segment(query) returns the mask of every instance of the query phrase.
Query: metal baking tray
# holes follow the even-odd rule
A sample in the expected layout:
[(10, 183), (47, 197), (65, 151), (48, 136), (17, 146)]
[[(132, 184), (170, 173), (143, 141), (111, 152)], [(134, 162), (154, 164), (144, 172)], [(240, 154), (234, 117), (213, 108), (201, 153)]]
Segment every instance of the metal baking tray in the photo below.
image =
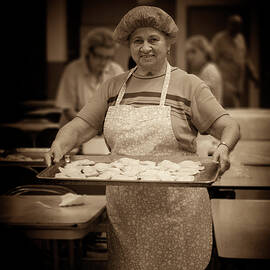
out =
[[(56, 184), (69, 185), (129, 185), (140, 184), (170, 186), (177, 186), (200, 187), (206, 187), (211, 185), (217, 180), (219, 172), (219, 164), (212, 162), (212, 158), (206, 158), (202, 159), (197, 157), (191, 156), (169, 155), (171, 156), (161, 156), (157, 157), (149, 156), (128, 156), (128, 157), (141, 160), (149, 160), (157, 162), (164, 160), (169, 160), (175, 162), (180, 162), (184, 160), (200, 161), (205, 168), (205, 169), (195, 176), (194, 181), (169, 181), (130, 180), (108, 180), (96, 179), (91, 176), (91, 179), (79, 178), (55, 178), (55, 174), (59, 172), (59, 167), (63, 167), (66, 163), (65, 160), (61, 160), (60, 162), (49, 167), (40, 172), (36, 177), (43, 182)], [(95, 156), (87, 155), (71, 155), (71, 161), (75, 160), (84, 159), (94, 160), (92, 161), (99, 162), (110, 163), (124, 156), (116, 155), (99, 155)]]
[[(157, 162), (164, 160), (169, 160), (173, 162), (180, 162), (184, 160), (200, 161), (205, 168), (205, 169), (195, 176), (194, 181), (163, 181), (155, 180), (157, 181), (139, 180), (110, 180), (94, 179), (92, 176), (91, 179), (79, 178), (55, 178), (55, 174), (59, 172), (59, 167), (63, 167), (66, 163), (65, 160), (62, 160), (58, 163), (46, 168), (38, 174), (37, 173), (37, 178), (42, 182), (58, 184), (79, 185), (123, 185), (146, 184), (168, 186), (179, 186), (200, 187), (204, 187), (209, 186), (217, 180), (219, 172), (219, 165), (213, 162), (211, 158), (201, 158), (190, 156), (180, 156), (175, 155), (171, 156), (163, 156), (157, 157), (145, 156), (135, 157), (137, 156), (128, 157), (143, 160), (149, 160)], [(92, 161), (99, 162), (110, 163), (122, 157), (117, 155), (99, 155), (95, 156), (83, 155), (71, 155), (71, 161), (75, 160), (84, 159), (94, 160)]]

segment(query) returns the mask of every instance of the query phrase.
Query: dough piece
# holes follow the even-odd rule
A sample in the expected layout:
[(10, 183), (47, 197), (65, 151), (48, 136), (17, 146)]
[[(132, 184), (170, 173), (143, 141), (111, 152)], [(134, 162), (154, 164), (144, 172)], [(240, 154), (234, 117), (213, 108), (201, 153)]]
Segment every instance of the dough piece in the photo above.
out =
[(87, 176), (85, 177), (94, 177), (99, 175), (99, 174), (95, 168), (93, 167), (88, 166), (83, 169), (82, 170), (83, 174)]
[(125, 165), (131, 166), (132, 165), (137, 165), (141, 162), (139, 160), (130, 158), (119, 158), (117, 162), (122, 164)]
[(189, 160), (185, 160), (177, 164), (180, 165), (182, 167), (191, 167), (200, 166), (202, 165), (200, 161), (193, 161)]
[(141, 172), (142, 169), (141, 166), (136, 165), (134, 166), (126, 166), (123, 168), (122, 169), (123, 173), (121, 174), (128, 176), (135, 177), (135, 175), (137, 179), (137, 175)]
[(103, 172), (107, 172), (115, 175), (117, 174), (121, 174), (122, 173), (121, 169), (113, 167), (111, 168), (109, 168)]
[(67, 177), (72, 178), (79, 178), (83, 177), (83, 174), (82, 174), (80, 169), (76, 167), (71, 167), (65, 168), (59, 167), (59, 171)]
[(199, 169), (190, 167), (186, 167), (188, 168), (183, 168), (178, 171), (177, 174), (179, 175), (183, 174), (181, 175), (195, 175), (199, 173), (200, 172)]
[(125, 167), (125, 165), (117, 161), (115, 161), (110, 164), (111, 166), (111, 168), (115, 168), (120, 169)]
[(95, 169), (99, 172), (103, 172), (110, 168), (111, 168), (111, 164), (107, 163), (96, 163), (94, 166)]
[(71, 193), (66, 193), (66, 194), (61, 196), (61, 203), (58, 205), (61, 207), (73, 206), (78, 205), (83, 205), (85, 203), (83, 195), (79, 195)]
[(165, 160), (161, 161), (159, 164), (158, 162), (158, 166), (165, 170), (171, 171), (175, 171), (179, 170), (179, 165), (176, 163), (172, 162), (168, 160)]
[(109, 172), (104, 172), (100, 173), (97, 177), (98, 179), (105, 180), (110, 180), (111, 178), (111, 173)]
[(156, 162), (152, 161), (140, 161), (140, 165), (147, 166), (149, 168), (154, 168), (156, 166)]
[(175, 180), (175, 176), (173, 176), (170, 172), (166, 171), (159, 171), (157, 175), (161, 181), (173, 181)]
[(76, 166), (91, 166), (95, 165), (95, 162), (91, 160), (87, 159), (84, 159), (80, 160), (72, 161), (72, 162), (67, 164), (67, 165)]

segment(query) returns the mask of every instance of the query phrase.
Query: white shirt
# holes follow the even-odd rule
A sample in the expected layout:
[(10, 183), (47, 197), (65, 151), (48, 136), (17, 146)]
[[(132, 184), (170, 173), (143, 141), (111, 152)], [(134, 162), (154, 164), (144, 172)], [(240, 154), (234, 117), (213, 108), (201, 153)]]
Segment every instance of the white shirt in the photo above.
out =
[(118, 64), (114, 62), (109, 62), (105, 68), (101, 77), (101, 80), (97, 81), (95, 76), (89, 71), (83, 58), (80, 58), (69, 63), (66, 67), (62, 75), (59, 86), (56, 98), (56, 106), (63, 109), (71, 108), (78, 111), (88, 102), (99, 87), (101, 83), (112, 77), (124, 72), (123, 68)]

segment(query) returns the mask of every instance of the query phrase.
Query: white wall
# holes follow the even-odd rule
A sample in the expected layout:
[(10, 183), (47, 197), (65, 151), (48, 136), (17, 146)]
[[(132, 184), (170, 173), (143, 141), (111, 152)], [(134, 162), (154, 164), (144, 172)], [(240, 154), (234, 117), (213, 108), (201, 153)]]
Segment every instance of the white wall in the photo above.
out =
[(66, 24), (67, 26), (66, 15), (66, 0), (47, 0), (47, 19), (46, 23), (47, 33), (46, 37), (47, 41), (47, 62), (65, 62), (67, 59), (67, 29)]

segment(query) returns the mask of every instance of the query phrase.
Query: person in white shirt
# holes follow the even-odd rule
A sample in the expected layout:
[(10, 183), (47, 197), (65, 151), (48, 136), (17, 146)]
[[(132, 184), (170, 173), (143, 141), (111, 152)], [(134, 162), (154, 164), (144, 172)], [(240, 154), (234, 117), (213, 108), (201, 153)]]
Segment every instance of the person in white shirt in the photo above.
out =
[(112, 36), (113, 32), (106, 28), (101, 27), (91, 30), (85, 37), (83, 45), (82, 55), (79, 59), (75, 59), (67, 65), (61, 77), (57, 93), (55, 105), (63, 110), (60, 121), (60, 126), (62, 126), (75, 117), (78, 112), (91, 98), (98, 89), (101, 84), (108, 79), (121, 73), (124, 72), (123, 68), (117, 63), (113, 61), (113, 59), (117, 45)]

